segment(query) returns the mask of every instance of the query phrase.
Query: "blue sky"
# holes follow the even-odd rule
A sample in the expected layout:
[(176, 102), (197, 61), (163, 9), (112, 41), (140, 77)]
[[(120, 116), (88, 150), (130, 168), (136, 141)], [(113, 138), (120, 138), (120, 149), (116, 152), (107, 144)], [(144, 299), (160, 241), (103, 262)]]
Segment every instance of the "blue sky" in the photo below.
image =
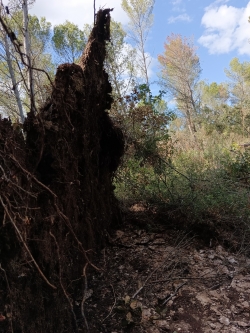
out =
[[(224, 72), (224, 68), (228, 67), (231, 59), (238, 56), (241, 61), (250, 61), (250, 23), (248, 23), (248, 16), (250, 16), (250, 0), (219, 0), (215, 1), (207, 0), (156, 0), (154, 10), (154, 23), (146, 47), (152, 58), (150, 70), (151, 76), (151, 81), (157, 79), (156, 73), (159, 72), (157, 61), (157, 56), (164, 51), (164, 44), (166, 37), (172, 33), (179, 33), (184, 36), (189, 37), (193, 36), (195, 44), (198, 48), (197, 52), (200, 58), (201, 66), (203, 70), (202, 75), (202, 79), (207, 79), (210, 83), (214, 81), (218, 83), (227, 80)], [(53, 24), (63, 23), (67, 20), (74, 22), (81, 28), (85, 23), (93, 23), (93, 0), (36, 0), (30, 13), (38, 16), (44, 16)], [(120, 4), (120, 0), (96, 0), (96, 8), (103, 7), (114, 7), (112, 15), (115, 20), (122, 22), (125, 26), (128, 22), (128, 18), (121, 8)]]
[(250, 16), (250, 0), (244, 0), (213, 1), (209, 0), (166, 0), (164, 1), (156, 0), (154, 13), (155, 15), (154, 25), (152, 30), (151, 39), (149, 42), (151, 52), (156, 56), (164, 51), (163, 45), (167, 35), (174, 33), (179, 33), (184, 36), (189, 37), (193, 36), (195, 44), (198, 48), (197, 52), (199, 56), (202, 69), (202, 78), (206, 79), (210, 82), (221, 82), (225, 80), (224, 68), (229, 66), (229, 63), (232, 58), (237, 57), (242, 61), (250, 61), (250, 23), (248, 23), (248, 16)]

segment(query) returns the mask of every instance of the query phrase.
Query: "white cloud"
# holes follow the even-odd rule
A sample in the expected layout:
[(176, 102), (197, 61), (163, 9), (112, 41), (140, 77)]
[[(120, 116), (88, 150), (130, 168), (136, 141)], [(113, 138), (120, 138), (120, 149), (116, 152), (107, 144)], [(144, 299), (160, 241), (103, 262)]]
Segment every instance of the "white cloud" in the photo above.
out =
[(214, 1), (204, 9), (207, 9), (216, 7), (216, 4), (218, 7), (218, 5), (223, 3), (224, 4), (229, 2), (231, 0), (216, 0)]
[[(54, 25), (63, 23), (67, 20), (77, 24), (81, 29), (85, 23), (93, 23), (94, 12), (93, 5), (93, 0), (36, 0), (29, 13), (40, 17), (44, 16), (50, 22)], [(111, 15), (113, 19), (120, 22), (124, 24), (128, 22), (128, 17), (121, 8), (120, 1), (114, 0), (96, 0), (96, 11), (100, 8), (115, 8)], [(7, 3), (7, 0), (3, 1)]]
[(185, 6), (183, 2), (183, 0), (173, 0), (171, 1), (172, 7), (172, 11), (179, 12), (185, 12)]
[(182, 2), (182, 0), (173, 0), (172, 3), (174, 6), (180, 5)]
[(250, 25), (248, 22), (248, 18), (250, 15), (250, 0), (246, 8), (238, 8), (226, 5), (218, 5), (221, 0), (219, 0), (214, 3), (205, 9), (205, 13), (202, 18), (201, 24), (205, 27), (205, 31), (198, 41), (202, 45), (208, 49), (211, 54), (218, 54), (227, 53), (234, 50), (237, 50), (239, 54), (246, 54), (250, 55), (250, 45), (248, 41), (250, 36)]
[(168, 22), (169, 24), (174, 23), (177, 21), (183, 21), (190, 22), (192, 21), (190, 16), (186, 13), (184, 14), (183, 14), (176, 16), (172, 16), (168, 18)]

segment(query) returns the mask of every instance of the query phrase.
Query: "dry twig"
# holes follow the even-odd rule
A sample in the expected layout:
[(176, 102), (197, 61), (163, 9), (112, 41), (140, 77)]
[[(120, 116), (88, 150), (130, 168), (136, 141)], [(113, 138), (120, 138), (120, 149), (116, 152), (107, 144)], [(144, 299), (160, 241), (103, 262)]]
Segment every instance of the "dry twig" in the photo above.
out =
[(102, 321), (102, 323), (110, 316), (116, 304), (116, 298), (114, 289), (112, 284), (110, 285), (111, 287), (113, 292), (114, 298), (115, 299), (114, 302), (113, 307), (112, 305), (111, 309), (108, 314)]
[(163, 306), (167, 303), (177, 294), (181, 287), (182, 288), (186, 283), (187, 285), (187, 281), (178, 286), (174, 292), (175, 293), (173, 293), (162, 303), (162, 307)]

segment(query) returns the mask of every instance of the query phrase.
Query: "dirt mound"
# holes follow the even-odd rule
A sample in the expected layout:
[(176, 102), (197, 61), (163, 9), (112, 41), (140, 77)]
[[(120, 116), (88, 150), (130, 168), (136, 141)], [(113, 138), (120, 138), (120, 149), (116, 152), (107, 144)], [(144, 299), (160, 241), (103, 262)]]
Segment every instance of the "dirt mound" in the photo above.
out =
[(120, 129), (114, 126), (106, 112), (111, 106), (111, 86), (103, 67), (105, 56), (105, 43), (109, 36), (110, 8), (98, 12), (93, 30), (79, 66), (74, 64), (64, 64), (58, 67), (51, 96), (38, 115), (29, 113), (24, 125), (25, 140), (21, 127), (12, 125), (10, 121), (5, 119), (0, 121), (0, 213), (1, 217), (0, 232), (0, 288), (1, 292), (0, 305), (0, 332), (23, 332), (27, 333), (52, 332), (80, 332), (86, 329), (83, 307), (78, 305), (84, 303), (87, 275), (87, 268), (92, 265), (91, 259), (95, 250), (103, 244), (103, 235), (113, 220), (115, 224), (120, 217), (113, 191), (112, 180), (114, 172), (117, 168), (124, 149), (123, 137)]

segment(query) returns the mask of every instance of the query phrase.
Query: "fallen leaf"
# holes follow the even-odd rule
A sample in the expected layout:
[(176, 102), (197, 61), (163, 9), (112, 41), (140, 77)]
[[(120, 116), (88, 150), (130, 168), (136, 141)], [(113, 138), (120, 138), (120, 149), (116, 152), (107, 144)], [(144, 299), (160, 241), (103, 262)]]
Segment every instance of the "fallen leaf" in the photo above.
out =
[(126, 295), (124, 299), (125, 304), (128, 304), (130, 301), (130, 296)]
[(126, 316), (126, 319), (128, 323), (129, 323), (133, 322), (132, 315), (129, 311)]
[(131, 309), (141, 308), (142, 306), (141, 302), (137, 301), (136, 299), (134, 302), (133, 300), (130, 304)]

